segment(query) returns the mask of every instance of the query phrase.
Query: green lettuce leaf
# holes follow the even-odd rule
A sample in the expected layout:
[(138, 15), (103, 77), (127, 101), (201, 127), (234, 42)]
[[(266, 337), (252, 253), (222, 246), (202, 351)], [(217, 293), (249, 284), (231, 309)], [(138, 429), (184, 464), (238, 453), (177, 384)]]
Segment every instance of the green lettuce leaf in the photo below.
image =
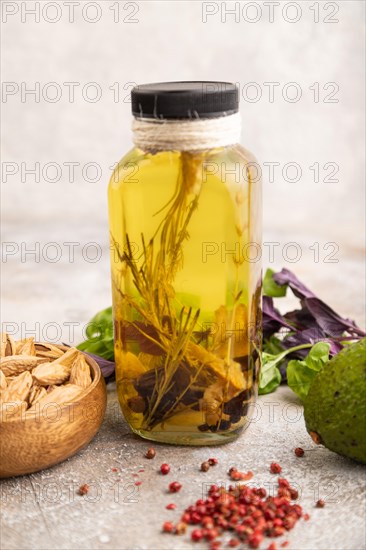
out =
[(290, 360), (287, 367), (287, 384), (303, 401), (306, 396), (314, 379), (318, 373), (329, 360), (330, 343), (318, 342), (312, 348), (304, 360)]
[(77, 346), (79, 350), (94, 354), (104, 358), (113, 362), (114, 358), (113, 322), (112, 307), (109, 307), (99, 312), (89, 321), (86, 331), (87, 339)]
[(272, 269), (268, 268), (264, 276), (263, 281), (263, 294), (272, 297), (284, 297), (286, 294), (287, 288), (286, 284), (281, 286), (277, 284), (273, 278), (273, 276), (275, 273)]

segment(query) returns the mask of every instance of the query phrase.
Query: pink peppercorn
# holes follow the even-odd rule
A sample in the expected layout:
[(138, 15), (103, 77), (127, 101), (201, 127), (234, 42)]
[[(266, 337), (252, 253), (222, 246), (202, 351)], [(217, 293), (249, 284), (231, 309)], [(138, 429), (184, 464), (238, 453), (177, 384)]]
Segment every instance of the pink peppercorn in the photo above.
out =
[(325, 501), (321, 499), (317, 501), (316, 506), (318, 508), (323, 508), (325, 505)]
[(303, 457), (304, 455), (304, 450), (302, 448), (298, 447), (299, 448), (295, 448), (294, 452), (297, 457)]
[(197, 542), (201, 541), (203, 537), (203, 533), (201, 529), (194, 529), (191, 534), (191, 537), (192, 541)]
[(283, 478), (278, 478), (278, 485), (281, 487), (289, 488), (290, 486), (290, 485), (287, 479)]
[(253, 534), (249, 536), (248, 541), (249, 546), (252, 548), (258, 548), (263, 539), (263, 535), (260, 533), (253, 533)]
[(170, 466), (168, 464), (164, 463), (160, 466), (160, 470), (163, 475), (167, 475), (170, 471)]
[(171, 510), (177, 509), (176, 508), (176, 504), (172, 503), (168, 504), (166, 507), (166, 509)]
[(174, 530), (174, 526), (172, 522), (167, 521), (167, 522), (164, 523), (162, 527), (163, 532), (168, 533), (172, 533)]
[(211, 466), (217, 465), (218, 463), (218, 459), (214, 458), (210, 458), (208, 461), (208, 462), (210, 465)]
[(219, 533), (217, 529), (215, 528), (210, 528), (212, 529), (207, 529), (205, 535), (206, 540), (211, 541), (218, 537)]
[(282, 469), (280, 465), (277, 463), (273, 462), (272, 464), (271, 462), (270, 469), (271, 473), (276, 474), (277, 474), (281, 473)]
[(173, 493), (179, 492), (178, 491), (181, 489), (182, 485), (178, 482), (176, 481), (169, 484), (169, 491)]

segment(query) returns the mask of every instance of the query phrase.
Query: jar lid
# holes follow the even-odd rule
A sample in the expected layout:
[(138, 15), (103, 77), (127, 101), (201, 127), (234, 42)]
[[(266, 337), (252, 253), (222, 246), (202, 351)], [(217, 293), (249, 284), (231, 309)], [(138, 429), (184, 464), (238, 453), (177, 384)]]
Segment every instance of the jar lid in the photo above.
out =
[(213, 81), (185, 81), (181, 82), (168, 82), (139, 85), (133, 88), (131, 94), (132, 112), (135, 117), (144, 118), (167, 119), (193, 119), (216, 118), (230, 115), (238, 112), (239, 102), (239, 95), (237, 87), (234, 83)]

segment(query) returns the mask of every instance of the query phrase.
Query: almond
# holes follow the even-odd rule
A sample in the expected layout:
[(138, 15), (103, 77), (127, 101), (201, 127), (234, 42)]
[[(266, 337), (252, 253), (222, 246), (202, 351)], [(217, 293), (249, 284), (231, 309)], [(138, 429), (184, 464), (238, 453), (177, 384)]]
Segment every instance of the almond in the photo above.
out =
[(42, 386), (46, 386), (54, 384), (60, 384), (67, 381), (70, 375), (71, 367), (65, 365), (61, 363), (57, 363), (57, 360), (52, 362), (47, 362), (39, 365), (34, 369), (32, 371), (32, 375), (38, 384)]
[(6, 377), (16, 376), (26, 370), (31, 370), (35, 368), (39, 364), (47, 361), (48, 359), (39, 357), (27, 355), (13, 355), (0, 358), (0, 367)]
[(72, 366), (72, 365), (76, 358), (80, 353), (78, 349), (74, 347), (70, 347), (66, 352), (63, 352), (62, 356), (61, 356), (52, 362), (53, 365), (62, 364), (70, 368), (70, 371)]
[(2, 332), (0, 335), (1, 336), (0, 343), (0, 357), (3, 357), (15, 354), (15, 343), (13, 339), (9, 334)]
[(39, 343), (35, 343), (36, 356), (40, 357), (44, 357), (51, 361), (60, 357), (64, 354), (64, 351), (53, 345), (48, 343), (41, 342)]
[[(60, 405), (64, 405), (68, 403), (74, 399), (83, 391), (81, 387), (73, 384), (68, 384), (66, 385), (57, 387), (47, 394), (36, 403), (37, 407), (42, 407), (49, 403), (56, 403)], [(36, 407), (35, 405), (31, 405), (33, 406), (26, 412), (34, 412)]]
[(32, 406), (45, 396), (47, 392), (46, 388), (43, 387), (35, 383), (32, 385), (28, 398), (29, 406)]
[(7, 384), (8, 386), (7, 380), (2, 370), (0, 370), (0, 391), (4, 390), (7, 388)]
[(15, 344), (15, 355), (25, 355), (32, 356), (36, 355), (36, 351), (33, 337), (29, 337), (31, 338), (27, 338), (17, 341)]
[(82, 388), (86, 388), (90, 385), (92, 381), (90, 373), (90, 368), (83, 354), (79, 353), (74, 362), (71, 369), (70, 378), (70, 383), (75, 384), (82, 387)]
[(25, 371), (15, 378), (9, 383), (7, 388), (2, 392), (2, 401), (6, 402), (27, 401), (31, 386), (33, 381), (32, 376), (29, 371)]

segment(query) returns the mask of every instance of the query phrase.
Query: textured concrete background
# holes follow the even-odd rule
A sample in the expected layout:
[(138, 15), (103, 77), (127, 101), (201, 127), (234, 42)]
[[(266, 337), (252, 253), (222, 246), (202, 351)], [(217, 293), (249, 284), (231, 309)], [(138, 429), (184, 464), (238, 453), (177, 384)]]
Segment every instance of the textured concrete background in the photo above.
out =
[[(280, 3), (270, 23), (267, 3), (240, 2), (240, 15), (225, 17), (220, 2), (204, 7), (201, 2), (96, 2), (94, 7), (82, 0), (74, 8), (74, 22), (69, 22), (70, 7), (63, 2), (40, 2), (40, 22), (26, 10), (34, 9), (36, 2), (2, 2), (2, 76), (4, 83), (2, 105), (2, 229), (3, 247), (2, 326), (19, 336), (32, 331), (39, 339), (79, 343), (86, 322), (96, 311), (110, 304), (110, 292), (106, 190), (111, 167), (131, 147), (129, 90), (133, 84), (159, 80), (214, 79), (237, 81), (241, 90), (242, 141), (262, 163), (264, 186), (264, 242), (277, 243), (273, 260), (264, 247), (263, 265), (293, 269), (308, 285), (337, 310), (365, 326), (364, 287), (365, 274), (364, 251), (364, 91), (365, 74), (364, 25), (365, 3), (361, 1)], [(278, 422), (270, 422), (268, 411), (239, 441), (216, 450), (159, 447), (159, 459), (152, 464), (142, 458), (147, 444), (131, 436), (119, 417), (113, 390), (107, 420), (94, 442), (84, 452), (48, 472), (2, 483), (3, 522), (0, 536), (3, 549), (66, 548), (191, 548), (186, 539), (171, 539), (158, 534), (161, 521), (176, 513), (166, 511), (165, 481), (155, 475), (157, 461), (169, 461), (186, 486), (179, 498), (179, 510), (200, 494), (202, 478), (196, 468), (208, 454), (215, 454), (221, 462), (211, 481), (226, 480), (225, 472), (232, 463), (255, 471), (259, 481), (269, 481), (268, 463), (275, 458), (282, 462), (290, 479), (304, 484), (302, 502), (313, 518), (308, 524), (299, 525), (290, 537), (292, 549), (365, 548), (364, 516), (364, 469), (323, 449), (316, 449), (306, 435), (302, 417), (294, 424), (280, 412), (294, 399), (289, 391), (284, 390), (261, 401), (280, 402)], [(78, 483), (94, 480), (103, 493), (93, 502), (74, 496)], [(147, 468), (135, 502), (130, 502), (132, 474), (142, 467)], [(292, 264), (286, 256), (286, 242), (299, 244), (302, 257)], [(319, 486), (320, 496), (332, 500), (324, 510), (314, 510), (314, 484)], [(122, 497), (114, 498), (115, 467), (121, 467)], [(292, 448), (300, 444), (310, 451), (301, 462), (292, 455)], [(298, 182), (287, 181), (295, 177), (287, 163), (298, 163), (302, 174)], [(269, 162), (280, 163), (271, 182), (268, 166)], [(39, 182), (27, 171), (39, 163)], [(203, 9), (218, 11), (203, 22)], [(268, 83), (274, 83), (274, 101), (270, 100)], [(69, 99), (69, 87), (74, 83), (75, 101)], [(291, 103), (295, 89), (293, 82), (302, 98)], [(39, 98), (24, 92), (39, 87)], [(76, 162), (74, 179), (70, 177), (69, 165)], [(262, 14), (256, 24), (245, 21), (256, 16)], [(319, 182), (313, 175), (319, 162)], [(55, 92), (62, 93), (58, 101), (52, 102)], [(102, 95), (93, 103), (95, 89)], [(319, 258), (314, 256), (318, 242)]]

